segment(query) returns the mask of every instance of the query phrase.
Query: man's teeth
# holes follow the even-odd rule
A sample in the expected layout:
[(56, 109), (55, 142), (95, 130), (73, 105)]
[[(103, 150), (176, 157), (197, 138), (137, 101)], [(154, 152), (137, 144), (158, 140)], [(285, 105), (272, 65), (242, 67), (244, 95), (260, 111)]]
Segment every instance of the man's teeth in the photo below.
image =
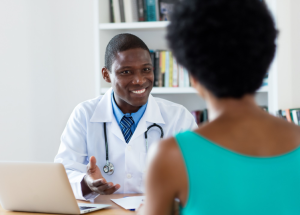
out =
[(133, 91), (132, 90), (133, 93), (140, 94), (145, 92), (145, 89), (141, 89), (143, 90)]

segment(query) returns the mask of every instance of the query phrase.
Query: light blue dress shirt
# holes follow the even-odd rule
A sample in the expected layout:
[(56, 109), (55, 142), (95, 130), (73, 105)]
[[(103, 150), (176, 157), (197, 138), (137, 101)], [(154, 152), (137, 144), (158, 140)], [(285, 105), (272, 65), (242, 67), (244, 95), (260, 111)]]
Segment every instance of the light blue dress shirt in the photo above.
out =
[(119, 108), (116, 103), (114, 99), (114, 92), (112, 92), (111, 97), (112, 106), (113, 112), (114, 115), (118, 124), (122, 131), (122, 126), (120, 123), (120, 122), (125, 114), (126, 118), (127, 117), (131, 116), (133, 118), (134, 122), (135, 123), (131, 126), (131, 130), (132, 134), (133, 134), (137, 126), (145, 111), (147, 106), (148, 102), (140, 108), (137, 112), (133, 113), (126, 113), (124, 114)]

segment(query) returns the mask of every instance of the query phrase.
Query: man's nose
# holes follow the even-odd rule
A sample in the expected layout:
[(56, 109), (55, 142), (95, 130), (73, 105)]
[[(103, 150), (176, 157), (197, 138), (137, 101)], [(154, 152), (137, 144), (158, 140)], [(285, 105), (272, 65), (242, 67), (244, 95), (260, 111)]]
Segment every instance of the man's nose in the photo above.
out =
[(138, 74), (135, 74), (133, 79), (132, 82), (133, 84), (137, 84), (141, 85), (145, 83), (146, 79), (145, 78), (141, 73), (136, 73)]

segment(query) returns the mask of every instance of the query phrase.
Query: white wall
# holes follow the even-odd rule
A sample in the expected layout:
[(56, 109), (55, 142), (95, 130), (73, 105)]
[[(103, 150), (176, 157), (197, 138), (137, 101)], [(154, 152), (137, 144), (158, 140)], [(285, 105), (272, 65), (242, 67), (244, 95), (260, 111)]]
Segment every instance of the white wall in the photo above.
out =
[(97, 21), (96, 13), (97, 1), (91, 0), (0, 0), (0, 7), (0, 160), (39, 161), (52, 161), (57, 152), (60, 141), (60, 137), (70, 113), (77, 104), (95, 96), (95, 70), (98, 69), (96, 63), (97, 37), (95, 33)]
[(300, 7), (300, 1), (290, 0), (277, 0), (276, 3), (277, 17), (277, 21), (279, 32), (278, 42), (277, 61), (277, 81), (278, 99), (277, 103), (278, 109), (282, 109), (300, 107), (300, 83), (299, 85), (300, 77), (300, 40), (299, 42), (300, 34), (300, 15), (299, 11)]

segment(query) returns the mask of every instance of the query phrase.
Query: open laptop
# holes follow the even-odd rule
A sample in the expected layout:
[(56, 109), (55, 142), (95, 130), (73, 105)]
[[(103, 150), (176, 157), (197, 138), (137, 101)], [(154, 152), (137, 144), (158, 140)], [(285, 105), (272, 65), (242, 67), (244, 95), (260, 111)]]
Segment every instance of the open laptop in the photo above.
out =
[(42, 163), (8, 162), (0, 162), (0, 203), (5, 210), (18, 211), (48, 213), (71, 214), (82, 214), (105, 208), (111, 206), (106, 204), (78, 204), (74, 195), (63, 165), (59, 163)]

